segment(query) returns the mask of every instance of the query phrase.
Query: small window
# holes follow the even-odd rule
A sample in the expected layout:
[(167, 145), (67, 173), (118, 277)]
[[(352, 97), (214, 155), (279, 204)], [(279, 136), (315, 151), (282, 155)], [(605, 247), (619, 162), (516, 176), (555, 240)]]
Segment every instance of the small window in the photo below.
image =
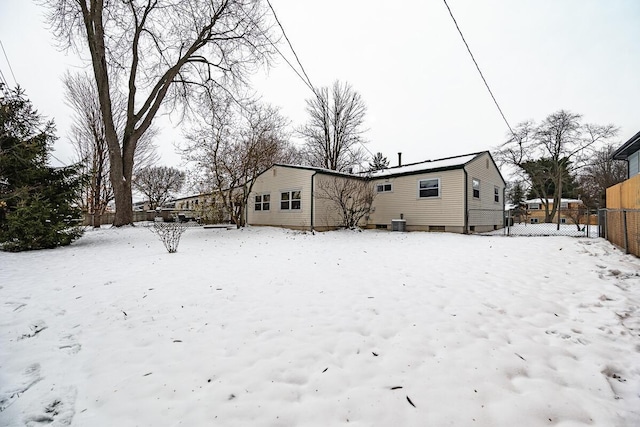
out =
[(472, 179), (473, 197), (476, 198), (480, 199), (480, 180), (474, 178)]
[(419, 197), (422, 198), (440, 197), (440, 178), (429, 179), (419, 180)]
[(254, 205), (255, 211), (269, 211), (270, 209), (270, 194), (262, 194), (260, 195), (256, 195), (255, 198), (255, 203)]
[(567, 209), (568, 207), (568, 202), (561, 202), (560, 204), (560, 208), (563, 209)]
[(539, 219), (537, 218), (530, 218), (530, 223), (533, 224), (537, 224), (539, 221)]
[(528, 205), (530, 210), (539, 210), (540, 208), (540, 204), (538, 203), (531, 203)]
[(280, 208), (283, 210), (301, 210), (301, 191), (297, 190), (298, 191), (291, 191), (281, 192), (281, 203)]
[(566, 218), (560, 218), (560, 223), (562, 224), (566, 224)]
[(376, 189), (377, 193), (390, 192), (392, 191), (392, 184), (390, 183), (385, 183), (383, 184), (378, 184), (376, 185)]
[(494, 202), (499, 203), (500, 201), (499, 193), (499, 189), (498, 187), (494, 187)]

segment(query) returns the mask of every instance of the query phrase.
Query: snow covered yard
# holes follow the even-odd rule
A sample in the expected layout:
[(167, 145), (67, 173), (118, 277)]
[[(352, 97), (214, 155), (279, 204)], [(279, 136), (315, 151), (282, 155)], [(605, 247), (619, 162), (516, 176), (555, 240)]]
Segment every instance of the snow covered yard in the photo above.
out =
[(622, 254), (602, 239), (464, 236), (444, 233), (332, 232), (313, 235), (275, 229), (216, 230), (188, 229), (176, 254), (169, 254), (148, 228), (133, 228), (90, 231), (71, 247), (27, 253), (0, 253), (0, 426), (41, 426), (336, 426), (640, 426), (640, 260)]

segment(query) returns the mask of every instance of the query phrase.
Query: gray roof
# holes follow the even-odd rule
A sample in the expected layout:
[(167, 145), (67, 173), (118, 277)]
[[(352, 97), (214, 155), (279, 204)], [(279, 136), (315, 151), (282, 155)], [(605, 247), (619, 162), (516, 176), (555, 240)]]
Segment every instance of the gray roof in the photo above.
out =
[(640, 131), (633, 136), (612, 154), (612, 158), (616, 160), (626, 160), (629, 156), (637, 151), (640, 151)]

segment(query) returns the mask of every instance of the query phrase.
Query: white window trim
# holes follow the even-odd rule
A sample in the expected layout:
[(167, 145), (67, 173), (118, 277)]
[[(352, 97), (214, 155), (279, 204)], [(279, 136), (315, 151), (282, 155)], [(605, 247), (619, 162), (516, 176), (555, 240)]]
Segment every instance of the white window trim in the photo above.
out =
[[(434, 177), (432, 178), (422, 178), (417, 180), (417, 199), (422, 200), (434, 199), (438, 199), (441, 198), (442, 194), (441, 178), (439, 177)], [(420, 194), (420, 183), (423, 181), (429, 181), (432, 180), (437, 180), (438, 184), (438, 195), (436, 196), (431, 196), (421, 197)]]
[[(376, 193), (386, 193), (393, 192), (393, 184), (389, 182), (386, 182), (382, 183), (377, 183), (376, 186)], [(387, 186), (387, 185), (391, 187), (390, 188), (389, 190), (384, 190), (384, 189), (381, 191), (378, 190), (378, 186)]]
[[(278, 195), (279, 196), (278, 201), (278, 210), (282, 212), (303, 212), (302, 195), (302, 188), (294, 188), (292, 189), (285, 189), (279, 190)], [(289, 209), (282, 209), (282, 193), (290, 193), (290, 196), (292, 195), (291, 193), (296, 192), (300, 192), (300, 209), (291, 209), (291, 203), (293, 199), (289, 199)], [(297, 200), (299, 199), (294, 199)]]
[[(500, 203), (500, 189), (498, 186), (494, 186), (494, 203)], [(497, 199), (496, 201), (496, 197), (497, 195)]]
[[(472, 196), (475, 200), (476, 199), (480, 200), (481, 196), (481, 180), (477, 178), (472, 178)], [(475, 182), (479, 183), (478, 184), (478, 196), (476, 196), (473, 194), (475, 190), (474, 185)]]
[[(253, 197), (254, 205), (254, 212), (270, 212), (272, 204), (271, 197), (268, 199), (271, 199), (267, 202), (264, 201), (263, 198), (266, 195), (270, 196), (270, 192), (266, 192), (262, 193), (258, 193), (254, 194), (254, 199)], [(256, 210), (255, 208), (256, 204), (259, 204), (255, 201), (255, 197), (259, 197), (257, 196), (261, 197), (261, 202), (259, 202), (260, 206), (261, 204), (261, 208), (260, 210)], [(269, 203), (269, 209), (264, 210), (264, 205), (265, 203)]]
[(528, 204), (528, 209), (533, 210), (540, 210), (541, 208), (541, 207), (540, 203), (532, 203)]
[(537, 224), (539, 223), (539, 219), (535, 217), (534, 218), (530, 218), (530, 223), (533, 224)]

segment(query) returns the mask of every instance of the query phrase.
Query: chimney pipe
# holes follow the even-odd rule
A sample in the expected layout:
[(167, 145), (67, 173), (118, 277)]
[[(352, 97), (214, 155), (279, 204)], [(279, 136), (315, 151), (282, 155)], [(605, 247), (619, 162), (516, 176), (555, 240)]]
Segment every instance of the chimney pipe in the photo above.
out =
[(398, 166), (402, 166), (402, 152), (398, 152)]

